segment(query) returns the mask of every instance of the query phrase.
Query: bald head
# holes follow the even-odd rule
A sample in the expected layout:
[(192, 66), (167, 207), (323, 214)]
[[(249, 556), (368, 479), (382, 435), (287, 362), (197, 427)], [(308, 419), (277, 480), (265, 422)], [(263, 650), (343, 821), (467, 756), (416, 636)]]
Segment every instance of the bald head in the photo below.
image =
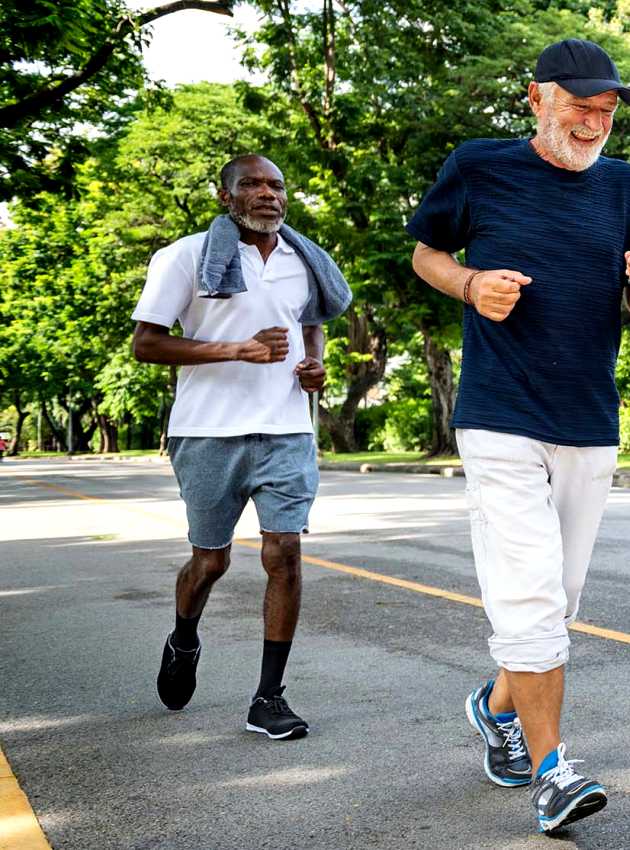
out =
[(248, 154), (235, 157), (223, 166), (220, 173), (221, 188), (231, 191), (235, 181), (236, 181), (241, 170), (247, 170), (249, 166), (254, 166), (269, 167), (277, 172), (281, 180), (283, 180), (283, 175), (279, 168), (269, 159), (260, 155), (254, 154)]

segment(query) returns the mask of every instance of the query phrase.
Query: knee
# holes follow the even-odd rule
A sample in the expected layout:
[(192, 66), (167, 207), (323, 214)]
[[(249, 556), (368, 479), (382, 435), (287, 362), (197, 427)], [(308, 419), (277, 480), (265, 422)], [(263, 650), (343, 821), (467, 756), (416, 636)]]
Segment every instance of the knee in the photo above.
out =
[(298, 534), (270, 534), (266, 533), (263, 540), (262, 559), (263, 567), (269, 576), (291, 583), (297, 583), (300, 578), (300, 539)]
[(193, 556), (191, 564), (194, 571), (203, 581), (212, 584), (222, 577), (227, 570), (230, 564), (230, 554), (229, 550), (203, 550), (193, 547)]

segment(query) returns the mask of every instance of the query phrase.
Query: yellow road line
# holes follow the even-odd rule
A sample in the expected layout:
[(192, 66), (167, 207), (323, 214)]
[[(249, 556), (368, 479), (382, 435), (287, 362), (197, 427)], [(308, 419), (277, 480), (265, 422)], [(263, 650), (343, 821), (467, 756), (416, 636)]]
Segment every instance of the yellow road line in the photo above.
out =
[[(51, 850), (25, 794), (21, 791), (8, 763), (0, 750), (0, 850)], [(479, 598), (335, 562), (303, 554), (302, 560), (306, 563), (360, 578), (434, 597), (479, 608), (483, 607)], [(569, 627), (574, 631), (607, 640), (630, 644), (630, 634), (583, 623), (577, 622)], [(17, 479), (22, 482), (50, 489), (73, 498), (100, 503), (111, 503), (115, 500), (92, 496), (56, 484), (35, 479)], [(124, 509), (181, 527), (179, 522), (160, 514), (125, 504)], [(245, 548), (261, 550), (261, 543), (250, 540), (235, 539), (234, 543)]]
[(6, 759), (0, 749), (0, 850), (51, 850), (51, 846), (48, 842), (38, 822), (26, 796), (20, 787)]
[[(303, 554), (302, 560), (306, 563), (387, 585), (393, 586), (434, 597), (479, 608), (484, 607), (480, 598), (471, 596), (363, 569)], [(569, 627), (573, 631), (607, 640), (630, 644), (630, 634), (623, 632), (584, 623), (577, 621)], [(50, 488), (60, 493), (84, 500), (109, 503), (113, 500), (88, 495), (56, 484), (35, 479), (17, 479), (22, 482)], [(180, 526), (174, 520), (157, 513), (126, 505), (124, 509)], [(260, 543), (248, 540), (236, 539), (235, 544), (254, 549), (261, 549)]]
[[(484, 607), (480, 598), (465, 595), (407, 580), (319, 558), (302, 554), (302, 561), (311, 564), (358, 577), (432, 596), (477, 607)], [(261, 549), (261, 544), (256, 542), (242, 539), (235, 539), (234, 543), (253, 549)]]

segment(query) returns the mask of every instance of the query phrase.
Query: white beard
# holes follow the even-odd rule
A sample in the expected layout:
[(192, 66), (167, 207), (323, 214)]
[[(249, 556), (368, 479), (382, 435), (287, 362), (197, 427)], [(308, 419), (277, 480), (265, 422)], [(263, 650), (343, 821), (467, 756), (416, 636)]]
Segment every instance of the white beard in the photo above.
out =
[(249, 215), (238, 214), (232, 209), (230, 209), (230, 215), (235, 222), (245, 228), (254, 232), (268, 234), (277, 233), (283, 224), (285, 219), (284, 216), (274, 222), (257, 219)]
[[(572, 138), (560, 124), (553, 114), (549, 114), (547, 118), (539, 122), (538, 129), (538, 135), (544, 147), (560, 162), (570, 170), (579, 171), (585, 170), (592, 166), (597, 160), (608, 139), (609, 133), (600, 137), (599, 143), (588, 149), (582, 150), (578, 148), (578, 142), (572, 142)], [(589, 130), (581, 125), (577, 125), (571, 129), (589, 134)]]

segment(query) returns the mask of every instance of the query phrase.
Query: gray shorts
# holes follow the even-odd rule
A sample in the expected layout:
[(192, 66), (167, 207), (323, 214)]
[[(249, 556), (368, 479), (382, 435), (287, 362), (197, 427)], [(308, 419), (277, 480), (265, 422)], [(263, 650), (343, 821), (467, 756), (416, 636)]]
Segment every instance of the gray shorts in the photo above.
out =
[(190, 543), (196, 547), (208, 549), (224, 548), (231, 543), (236, 525), (249, 499), (254, 500), (261, 530), (278, 533), (300, 533), (308, 530), (308, 515), (317, 491), (319, 475), (313, 435), (308, 433), (275, 435), (258, 434), (230, 437), (170, 437), (168, 451), (187, 511)]

